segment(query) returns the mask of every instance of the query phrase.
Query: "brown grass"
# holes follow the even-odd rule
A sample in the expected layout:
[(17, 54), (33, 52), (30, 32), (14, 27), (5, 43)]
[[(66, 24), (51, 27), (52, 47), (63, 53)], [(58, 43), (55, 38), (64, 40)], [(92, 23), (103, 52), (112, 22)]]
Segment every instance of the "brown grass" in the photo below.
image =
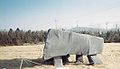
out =
[[(42, 57), (42, 50), (44, 46), (45, 45), (34, 45), (30, 46), (31, 45), (27, 46), (16, 46), (0, 47), (0, 69), (6, 68), (7, 69), (19, 69), (21, 58), (26, 58), (33, 61), (40, 63), (41, 61), (40, 57), (41, 59)], [(104, 47), (103, 53), (98, 55), (99, 57), (103, 62), (103, 64), (99, 65), (89, 66), (85, 65), (88, 63), (86, 56), (84, 56), (84, 64), (82, 65), (74, 65), (74, 63), (70, 63), (69, 65), (64, 65), (70, 68), (71, 69), (119, 69), (120, 65), (120, 43), (106, 43), (105, 42)], [(48, 65), (44, 64), (38, 65), (29, 63), (29, 65), (27, 65), (24, 61), (23, 65), (23, 69), (54, 69), (54, 66), (52, 65)], [(75, 55), (71, 55), (69, 59), (72, 62), (76, 61), (75, 60)]]

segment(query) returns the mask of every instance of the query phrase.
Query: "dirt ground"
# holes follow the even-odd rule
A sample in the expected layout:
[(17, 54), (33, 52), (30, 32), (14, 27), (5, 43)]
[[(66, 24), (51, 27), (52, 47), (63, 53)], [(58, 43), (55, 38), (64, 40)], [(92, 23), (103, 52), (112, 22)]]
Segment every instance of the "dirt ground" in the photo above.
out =
[[(20, 64), (22, 59), (24, 60), (23, 62), (22, 69), (54, 69), (56, 68), (52, 65), (42, 64), (39, 63), (41, 63), (42, 59), (41, 61), (43, 51), (42, 50), (44, 46), (45, 45), (34, 45), (30, 46), (30, 45), (28, 46), (12, 46), (4, 47), (0, 47), (0, 69), (20, 69)], [(84, 64), (82, 65), (76, 65), (73, 63), (75, 60), (75, 55), (71, 55), (69, 59), (71, 63), (68, 65), (64, 65), (67, 67), (69, 67), (69, 69), (120, 69), (120, 43), (106, 43), (104, 44), (103, 53), (98, 55), (97, 56), (102, 60), (103, 64), (91, 66), (85, 65), (88, 64), (88, 61), (85, 55), (84, 58)], [(32, 61), (33, 63), (30, 62)], [(35, 65), (34, 63), (35, 61)], [(38, 62), (39, 64), (37, 64)]]

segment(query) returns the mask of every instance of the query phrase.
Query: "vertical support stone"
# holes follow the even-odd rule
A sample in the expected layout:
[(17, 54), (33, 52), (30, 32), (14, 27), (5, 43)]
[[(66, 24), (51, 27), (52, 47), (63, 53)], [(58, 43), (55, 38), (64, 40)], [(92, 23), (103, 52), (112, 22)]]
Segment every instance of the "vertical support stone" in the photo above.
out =
[(54, 57), (54, 66), (57, 67), (63, 67), (62, 57), (57, 56), (59, 57)]
[(61, 57), (57, 56), (59, 57), (54, 57), (54, 63), (55, 69), (69, 69), (69, 67), (65, 67), (63, 66), (62, 57)]
[(89, 62), (89, 64), (93, 65), (94, 64), (102, 64), (102, 61), (98, 58), (96, 54), (94, 55), (87, 55)]
[(95, 56), (91, 56), (92, 61), (93, 59), (94, 64), (102, 64), (102, 61), (98, 58), (100, 57)]

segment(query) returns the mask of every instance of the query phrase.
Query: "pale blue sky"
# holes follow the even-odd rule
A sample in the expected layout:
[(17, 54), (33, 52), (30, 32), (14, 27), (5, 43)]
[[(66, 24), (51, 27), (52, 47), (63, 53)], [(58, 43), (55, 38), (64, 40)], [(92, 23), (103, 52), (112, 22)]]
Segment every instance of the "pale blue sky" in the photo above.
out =
[[(115, 24), (120, 24), (120, 0), (0, 0), (0, 29), (7, 29), (11, 28), (16, 29), (18, 26), (20, 29), (27, 30), (29, 29), (34, 30), (39, 30), (44, 29), (46, 30), (50, 28), (69, 28), (74, 27), (77, 25), (83, 27), (92, 27), (105, 28), (105, 23), (108, 22), (109, 29), (110, 28), (115, 26)], [(55, 22), (56, 20), (56, 24)]]

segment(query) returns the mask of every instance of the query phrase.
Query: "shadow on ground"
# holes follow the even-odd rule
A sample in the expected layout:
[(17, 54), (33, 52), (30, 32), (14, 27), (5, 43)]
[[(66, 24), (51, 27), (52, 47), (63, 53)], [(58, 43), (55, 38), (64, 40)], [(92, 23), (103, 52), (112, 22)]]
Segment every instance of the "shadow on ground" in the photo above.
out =
[[(27, 67), (28, 68), (36, 66), (49, 65), (53, 65), (54, 63), (53, 62), (53, 58), (46, 61), (43, 60), (43, 58), (33, 59), (27, 59), (23, 58), (25, 59), (22, 59), (18, 58), (20, 59), (16, 58), (18, 59), (14, 59), (8, 60), (7, 59), (1, 60), (0, 58), (0, 69), (18, 69), (22, 69)], [(73, 62), (69, 62), (70, 64), (75, 65), (80, 65)], [(89, 66), (89, 64), (85, 64), (83, 65)], [(22, 63), (22, 67), (21, 64), (21, 62)], [(79, 64), (82, 65), (84, 64)], [(22, 62), (22, 61), (23, 61), (24, 62)], [(64, 63), (63, 62), (63, 64), (64, 64)], [(20, 67), (21, 67), (22, 68), (20, 68)]]
[[(20, 69), (20, 64), (21, 66), (22, 59), (17, 59), (5, 60), (7, 59), (3, 60), (0, 59), (0, 69)], [(40, 59), (23, 59), (22, 68), (29, 67), (39, 66), (44, 65), (52, 65), (54, 64), (50, 61), (43, 61), (43, 58), (38, 58)]]

